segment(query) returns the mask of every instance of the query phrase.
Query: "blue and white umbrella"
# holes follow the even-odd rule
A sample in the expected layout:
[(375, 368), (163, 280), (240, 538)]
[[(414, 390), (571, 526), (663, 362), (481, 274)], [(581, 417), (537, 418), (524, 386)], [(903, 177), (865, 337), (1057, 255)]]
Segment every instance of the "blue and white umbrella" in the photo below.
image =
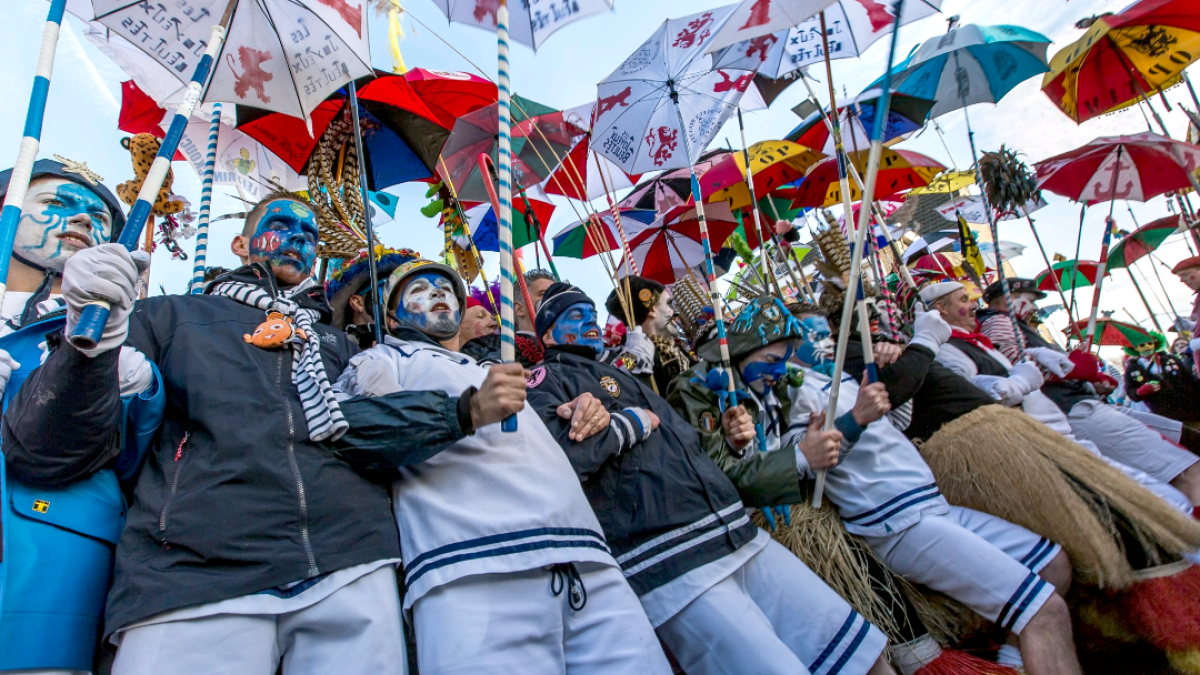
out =
[[(1046, 54), (1050, 41), (1046, 36), (1022, 27), (1008, 25), (986, 26), (968, 24), (925, 42), (914, 50), (907, 59), (892, 71), (895, 92), (937, 101), (929, 116), (936, 117), (978, 103), (996, 103), (1019, 83), (1048, 71)], [(871, 89), (880, 87), (881, 78), (866, 88)]]

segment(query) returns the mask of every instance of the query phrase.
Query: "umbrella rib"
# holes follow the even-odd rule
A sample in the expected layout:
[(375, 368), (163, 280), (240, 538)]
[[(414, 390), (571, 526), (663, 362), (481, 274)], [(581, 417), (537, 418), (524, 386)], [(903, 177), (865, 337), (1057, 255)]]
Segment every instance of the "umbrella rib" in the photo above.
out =
[[(631, 112), (636, 105), (645, 101), (652, 100), (660, 100), (665, 97), (657, 95), (660, 92), (665, 90), (665, 86), (653, 82), (655, 89), (649, 92), (645, 95), (629, 104), (627, 109), (620, 112), (607, 126), (606, 131), (617, 125), (623, 116)], [(651, 113), (651, 118), (658, 109), (657, 105)], [(637, 80), (640, 82), (652, 82), (647, 80)]]
[[(262, 11), (271, 28), (271, 33), (275, 38), (283, 54), (285, 63), (289, 69), (288, 77), (293, 85), (291, 89), (298, 106), (302, 113), (304, 112), (304, 105), (300, 98), (299, 90), (291, 73), (291, 65), (287, 58), (287, 49), (283, 44), (277, 27), (272, 16), (263, 4), (261, 0), (254, 0)], [(296, 4), (312, 13), (311, 9), (305, 7), (294, 0), (289, 1)], [(210, 83), (215, 79), (215, 66), (214, 68), (214, 77), (209, 77)], [(310, 118), (310, 112), (300, 119)], [(229, 24), (232, 25), (232, 18)], [(240, 1), (237, 6), (240, 7)]]

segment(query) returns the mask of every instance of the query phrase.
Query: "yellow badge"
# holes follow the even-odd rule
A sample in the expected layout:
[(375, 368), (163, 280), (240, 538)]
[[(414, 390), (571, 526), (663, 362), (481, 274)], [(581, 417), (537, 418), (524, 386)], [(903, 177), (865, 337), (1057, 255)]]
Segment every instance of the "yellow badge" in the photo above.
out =
[(619, 397), (621, 391), (619, 383), (612, 376), (603, 376), (599, 381), (600, 386), (608, 393), (615, 398)]
[(49, 502), (41, 499), (37, 499), (34, 503), (32, 509), (37, 512), (44, 514), (48, 512)]
[(712, 433), (716, 428), (716, 424), (715, 417), (712, 412), (705, 411), (707, 412), (702, 413), (699, 419), (699, 424), (702, 430), (706, 433)]
[(644, 303), (650, 303), (652, 296), (652, 292), (649, 288), (645, 288), (640, 291), (638, 296), (640, 300)]

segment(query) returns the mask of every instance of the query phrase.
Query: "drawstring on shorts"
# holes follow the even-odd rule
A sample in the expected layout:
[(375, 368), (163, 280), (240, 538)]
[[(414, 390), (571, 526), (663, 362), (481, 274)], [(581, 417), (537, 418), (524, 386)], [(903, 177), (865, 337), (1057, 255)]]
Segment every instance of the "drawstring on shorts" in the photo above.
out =
[(561, 595), (565, 589), (568, 593), (568, 604), (575, 612), (583, 609), (587, 602), (587, 592), (577, 569), (573, 563), (559, 563), (551, 566), (551, 593), (556, 596)]

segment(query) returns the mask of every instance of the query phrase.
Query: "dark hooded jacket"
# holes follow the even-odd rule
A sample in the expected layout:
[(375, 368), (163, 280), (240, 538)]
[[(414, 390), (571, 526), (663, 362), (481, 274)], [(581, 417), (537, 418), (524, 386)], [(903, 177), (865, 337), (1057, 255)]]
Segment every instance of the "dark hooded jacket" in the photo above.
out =
[[(159, 367), (167, 398), (165, 414), (136, 483), (133, 500), (117, 549), (114, 579), (107, 606), (106, 633), (166, 611), (246, 595), (371, 561), (400, 557), (398, 537), (386, 489), (355, 471), (331, 446), (310, 441), (297, 390), (291, 379), (292, 351), (260, 349), (243, 341), (265, 318), (264, 311), (214, 295), (172, 295), (138, 301), (131, 315), (127, 342)], [(44, 459), (45, 475), (28, 475), (27, 480), (52, 484), (68, 479), (112, 454), (121, 413), (116, 358), (89, 358), (62, 344), (30, 378), (4, 415), (4, 450)], [(416, 392), (411, 404), (366, 410), (366, 414), (396, 415), (411, 407), (413, 420), (447, 438), (462, 434), (455, 416), (456, 402), (430, 392)], [(324, 368), (334, 382), (357, 349), (342, 332), (328, 325), (329, 310), (319, 287), (295, 301), (322, 314), (318, 332)], [(224, 277), (273, 289), (274, 278), (263, 264), (251, 264)], [(357, 424), (363, 420), (354, 398), (341, 404), (347, 419)], [(69, 394), (83, 387), (93, 393), (82, 400)]]
[[(529, 401), (565, 451), (604, 530), (604, 535), (636, 594), (642, 595), (702, 565), (726, 556), (754, 539), (757, 529), (748, 519), (732, 482), (703, 450), (697, 431), (664, 400), (629, 372), (597, 361), (578, 348), (548, 346), (544, 363), (532, 372)], [(580, 442), (569, 439), (570, 421), (557, 416), (556, 409), (586, 392), (602, 401), (613, 417), (610, 427)], [(641, 429), (627, 410), (631, 408), (647, 409), (661, 419), (658, 429), (631, 440), (628, 429)]]

